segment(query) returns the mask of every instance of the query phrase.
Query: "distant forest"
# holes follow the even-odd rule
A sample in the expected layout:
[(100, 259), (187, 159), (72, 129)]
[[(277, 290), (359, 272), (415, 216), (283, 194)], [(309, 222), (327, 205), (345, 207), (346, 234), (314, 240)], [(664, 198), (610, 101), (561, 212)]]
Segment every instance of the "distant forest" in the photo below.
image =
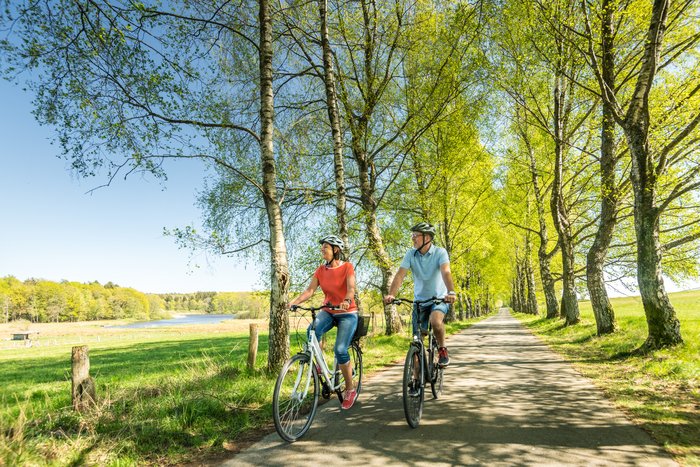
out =
[(98, 282), (84, 283), (64, 281), (59, 283), (40, 279), (31, 279), (21, 281), (12, 276), (0, 278), (0, 322), (6, 322), (23, 319), (33, 322), (63, 322), (117, 319), (131, 319), (144, 320), (168, 317), (175, 312), (199, 312), (229, 314), (235, 314), (241, 318), (264, 317), (269, 299), (265, 294), (253, 292), (201, 292), (182, 294), (146, 294), (131, 288), (121, 287), (110, 282), (103, 285)]

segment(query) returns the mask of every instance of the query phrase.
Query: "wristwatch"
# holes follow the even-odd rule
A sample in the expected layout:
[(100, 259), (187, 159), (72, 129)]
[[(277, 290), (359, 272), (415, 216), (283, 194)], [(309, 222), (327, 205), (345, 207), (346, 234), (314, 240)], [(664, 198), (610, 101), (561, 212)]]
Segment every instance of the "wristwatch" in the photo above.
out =
[(454, 291), (450, 291), (449, 290), (448, 295), (456, 295), (456, 292)]

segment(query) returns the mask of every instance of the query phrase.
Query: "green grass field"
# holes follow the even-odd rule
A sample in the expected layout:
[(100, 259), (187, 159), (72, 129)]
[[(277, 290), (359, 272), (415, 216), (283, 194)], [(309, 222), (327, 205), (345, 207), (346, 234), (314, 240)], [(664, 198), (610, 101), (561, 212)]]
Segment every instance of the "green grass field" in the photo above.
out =
[[(246, 368), (248, 344), (247, 324), (214, 327), (210, 329), (170, 328), (105, 332), (101, 323), (59, 324), (63, 331), (57, 332), (47, 325), (34, 347), (25, 348), (19, 343), (6, 342), (0, 351), (0, 465), (167, 465), (197, 462), (227, 456), (227, 451), (237, 450), (248, 441), (273, 430), (270, 404), (276, 375), (266, 373), (267, 333), (261, 331), (256, 371)], [(78, 414), (71, 408), (71, 347), (80, 344), (88, 344), (92, 375), (97, 385), (98, 405), (91, 413)], [(365, 339), (363, 347), (366, 375), (391, 362), (404, 359), (408, 335), (389, 336), (376, 336)], [(450, 327), (453, 333), (471, 323), (455, 323)], [(292, 353), (299, 348), (297, 340), (292, 338)], [(0, 330), (3, 335), (10, 335), (5, 324)], [(304, 330), (306, 321), (298, 324)], [(334, 339), (332, 330), (328, 339)]]
[(565, 328), (560, 320), (548, 320), (530, 315), (516, 314), (519, 318), (556, 350), (574, 363), (579, 371), (594, 380), (618, 406), (669, 450), (682, 465), (700, 465), (700, 290), (669, 294), (680, 322), (684, 344), (674, 348), (659, 350), (646, 355), (634, 355), (633, 351), (641, 346), (647, 335), (647, 326), (640, 297), (617, 298), (612, 300), (619, 330), (611, 335), (598, 337), (590, 302), (580, 301), (581, 323)]
[[(234, 438), (251, 426), (259, 426), (269, 419), (268, 395), (272, 392), (272, 380), (261, 372), (249, 372), (245, 367), (248, 340), (247, 335), (213, 336), (205, 334), (164, 335), (151, 332), (124, 345), (90, 344), (91, 375), (95, 378), (99, 403), (93, 413), (78, 415), (72, 410), (70, 396), (70, 347), (61, 346), (42, 348), (20, 354), (6, 351), (0, 354), (0, 425), (5, 438), (0, 440), (0, 454), (6, 465), (29, 464), (139, 464), (145, 461), (172, 463), (190, 459), (193, 452), (205, 451), (226, 439)], [(260, 342), (261, 358), (266, 350), (267, 340), (264, 336)]]

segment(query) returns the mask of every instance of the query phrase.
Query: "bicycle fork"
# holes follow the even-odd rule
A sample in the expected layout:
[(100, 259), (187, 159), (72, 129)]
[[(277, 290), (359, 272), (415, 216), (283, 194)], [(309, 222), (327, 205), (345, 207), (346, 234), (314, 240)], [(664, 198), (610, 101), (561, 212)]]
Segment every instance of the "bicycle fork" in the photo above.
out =
[(420, 356), (421, 357), (416, 356), (416, 358), (420, 360), (417, 362), (418, 370), (419, 375), (413, 374), (413, 379), (419, 382), (421, 388), (425, 389), (426, 378), (427, 362), (427, 358), (424, 346), (422, 342), (414, 336), (414, 340), (412, 345), (416, 347)]
[(298, 369), (290, 398), (299, 402), (303, 401), (308, 393), (311, 384), (313, 360), (312, 354), (309, 354), (309, 367), (307, 371), (303, 365)]

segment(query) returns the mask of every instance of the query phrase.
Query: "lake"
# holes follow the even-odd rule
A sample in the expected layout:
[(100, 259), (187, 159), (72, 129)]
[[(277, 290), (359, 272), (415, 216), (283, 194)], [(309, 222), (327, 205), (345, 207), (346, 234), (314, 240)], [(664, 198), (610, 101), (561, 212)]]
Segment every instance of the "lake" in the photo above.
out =
[(127, 325), (106, 326), (110, 328), (142, 328), (161, 327), (178, 325), (188, 325), (215, 324), (227, 320), (234, 319), (236, 315), (228, 314), (187, 314), (185, 315), (179, 315), (171, 319), (152, 321), (138, 322)]

